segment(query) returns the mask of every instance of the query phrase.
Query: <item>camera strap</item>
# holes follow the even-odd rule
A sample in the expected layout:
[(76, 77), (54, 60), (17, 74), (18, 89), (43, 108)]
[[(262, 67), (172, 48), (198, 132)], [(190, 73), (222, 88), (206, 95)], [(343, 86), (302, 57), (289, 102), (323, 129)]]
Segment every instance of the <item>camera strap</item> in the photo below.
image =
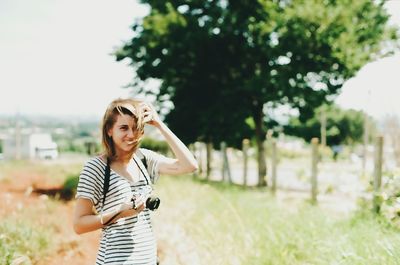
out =
[[(146, 170), (148, 173), (147, 162), (146, 158), (142, 152), (138, 149), (137, 153), (140, 154), (140, 159), (142, 163), (146, 169)], [(133, 159), (139, 169), (144, 177), (146, 181), (146, 184), (149, 185), (150, 185), (150, 183), (148, 179), (146, 174), (143, 171), (141, 167), (137, 161), (136, 160), (134, 156)]]

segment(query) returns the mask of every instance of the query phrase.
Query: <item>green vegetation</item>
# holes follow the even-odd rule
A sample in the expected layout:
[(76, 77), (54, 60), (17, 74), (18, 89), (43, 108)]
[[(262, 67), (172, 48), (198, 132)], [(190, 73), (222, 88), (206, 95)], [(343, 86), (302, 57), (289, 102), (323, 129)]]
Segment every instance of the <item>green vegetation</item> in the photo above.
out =
[(194, 242), (196, 251), (204, 264), (291, 264), (380, 264), (397, 264), (400, 257), (400, 238), (399, 231), (389, 225), (382, 219), (374, 216), (369, 212), (359, 212), (343, 219), (323, 210), (304, 201), (279, 201), (273, 197), (265, 189), (253, 190), (244, 190), (239, 187), (233, 187), (222, 184), (206, 184), (186, 178), (166, 177), (161, 179), (158, 185), (158, 192), (163, 202), (159, 212), (155, 214), (159, 221), (161, 228), (165, 223), (172, 222), (184, 229), (188, 242)]
[(65, 181), (63, 185), (62, 192), (61, 196), (65, 199), (71, 199), (75, 196), (79, 180), (79, 175), (75, 174), (68, 177)]
[[(15, 259), (19, 257), (25, 257), (29, 260), (34, 261), (38, 261), (52, 251), (53, 237), (54, 231), (48, 227), (39, 225), (31, 218), (36, 216), (22, 212), (19, 216), (3, 217), (0, 223), (0, 264), (9, 265)], [(31, 264), (30, 262), (28, 263), (17, 263), (20, 264)]]
[(164, 141), (161, 141), (146, 137), (144, 137), (141, 142), (140, 147), (149, 149), (155, 151), (155, 152), (159, 152), (163, 154), (167, 154), (169, 148), (168, 144)]
[[(362, 142), (363, 138), (365, 115), (362, 111), (350, 110), (345, 110), (335, 105), (324, 105), (316, 110), (315, 115), (306, 121), (302, 121), (298, 118), (291, 118), (288, 125), (284, 127), (285, 134), (292, 135), (300, 137), (308, 142), (314, 137), (320, 137), (321, 133), (321, 123), (322, 115), (325, 115), (326, 125), (326, 135), (327, 145), (331, 146), (336, 145), (353, 145)], [(368, 117), (368, 123), (370, 126), (370, 134), (374, 135), (375, 130), (375, 125), (372, 117)]]
[[(400, 229), (400, 182), (399, 171), (395, 172), (384, 172), (383, 175), (381, 191), (377, 195), (376, 199), (378, 204), (378, 208), (379, 214), (394, 226)], [(371, 181), (369, 189), (371, 193), (371, 198), (362, 198), (362, 207), (368, 208), (372, 210), (373, 206), (373, 202), (372, 197), (373, 185)]]
[[(302, 121), (312, 117), (316, 108), (326, 103), (331, 103), (346, 80), (354, 76), (362, 66), (396, 49), (397, 29), (388, 25), (389, 16), (383, 5), (383, 1), (359, 0), (355, 2), (348, 0), (327, 1), (313, 0), (285, 1), (240, 1), (218, 0), (187, 1), (175, 0), (164, 1), (142, 0), (150, 9), (148, 15), (137, 21), (133, 27), (134, 37), (114, 53), (117, 60), (129, 59), (137, 77), (132, 84), (135, 93), (142, 92), (155, 95), (160, 103), (169, 110), (174, 105), (173, 111), (166, 115), (166, 121), (172, 130), (187, 144), (200, 140), (218, 146), (223, 140), (231, 147), (239, 147), (243, 138), (256, 138), (259, 158), (259, 186), (265, 185), (264, 177), (266, 173), (263, 143), (269, 124), (279, 120), (274, 113), (282, 107), (296, 111)], [(154, 78), (161, 80), (160, 90), (154, 90), (143, 83)]]

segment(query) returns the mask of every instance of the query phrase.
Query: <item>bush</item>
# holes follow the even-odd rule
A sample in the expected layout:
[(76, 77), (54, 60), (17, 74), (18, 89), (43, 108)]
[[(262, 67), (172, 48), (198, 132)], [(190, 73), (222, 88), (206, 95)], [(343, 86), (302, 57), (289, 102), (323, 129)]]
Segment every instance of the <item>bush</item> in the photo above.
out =
[(65, 199), (71, 199), (75, 196), (79, 180), (79, 175), (70, 175), (65, 181), (63, 185), (63, 188), (61, 196)]
[(169, 149), (169, 148), (168, 144), (164, 141), (160, 141), (145, 137), (141, 142), (141, 143), (140, 147), (152, 150), (153, 151), (158, 152), (163, 154), (167, 154)]
[[(398, 228), (400, 228), (400, 172), (384, 172), (383, 176), (382, 183), (381, 191), (376, 195), (375, 200), (378, 206), (379, 215), (385, 218), (389, 223)], [(368, 191), (370, 192), (370, 196), (367, 198), (363, 198), (361, 202), (363, 204), (360, 206), (365, 207), (372, 209), (374, 200), (373, 191), (373, 184), (371, 181)]]

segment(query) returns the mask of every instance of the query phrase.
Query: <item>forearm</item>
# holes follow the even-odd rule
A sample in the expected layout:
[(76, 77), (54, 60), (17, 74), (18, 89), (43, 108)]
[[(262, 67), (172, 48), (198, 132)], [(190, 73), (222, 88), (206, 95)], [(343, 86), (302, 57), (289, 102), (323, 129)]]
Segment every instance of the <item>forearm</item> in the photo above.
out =
[(187, 171), (191, 172), (197, 170), (198, 166), (196, 159), (194, 157), (190, 151), (180, 139), (162, 122), (157, 126), (159, 130), (164, 137), (177, 159), (179, 163), (179, 165)]
[(81, 234), (97, 230), (117, 221), (118, 219), (123, 217), (123, 213), (116, 209), (115, 209), (103, 213), (101, 217), (101, 215), (87, 215), (79, 217), (74, 224), (74, 229), (77, 234)]

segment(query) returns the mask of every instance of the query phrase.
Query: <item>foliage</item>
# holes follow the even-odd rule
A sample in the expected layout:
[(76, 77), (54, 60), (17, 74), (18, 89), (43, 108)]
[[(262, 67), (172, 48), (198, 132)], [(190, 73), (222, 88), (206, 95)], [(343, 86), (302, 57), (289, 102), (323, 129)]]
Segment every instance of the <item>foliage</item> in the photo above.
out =
[[(326, 120), (326, 133), (327, 145), (331, 146), (343, 144), (348, 145), (362, 142), (363, 138), (365, 116), (366, 114), (361, 111), (351, 110), (344, 110), (335, 105), (329, 105), (331, 106), (324, 105), (316, 110), (315, 115), (309, 119), (303, 122), (298, 118), (291, 118), (288, 125), (284, 126), (284, 131), (286, 134), (300, 137), (304, 139), (308, 142), (314, 137), (320, 138), (321, 134), (321, 116), (324, 115)], [(368, 116), (367, 118), (369, 122), (371, 129), (374, 129), (374, 123), (372, 118)]]
[(159, 152), (163, 154), (167, 154), (169, 148), (168, 144), (164, 141), (155, 140), (155, 139), (147, 137), (144, 137), (141, 142), (140, 147), (152, 150), (152, 151)]
[[(173, 0), (167, 1), (141, 0), (150, 6), (150, 14), (133, 26), (134, 37), (115, 53), (117, 60), (130, 59), (137, 76), (133, 86), (140, 92), (155, 94), (160, 102), (174, 106), (174, 110), (166, 115), (166, 121), (185, 143), (192, 143), (198, 140), (219, 146), (222, 141), (233, 147), (240, 147), (243, 138), (256, 138), (257, 144), (259, 186), (265, 186), (266, 167), (263, 144), (266, 132), (266, 124), (274, 121), (265, 114), (267, 108), (274, 109), (284, 106), (298, 111), (302, 121), (312, 116), (315, 108), (334, 99), (344, 82), (355, 74), (363, 65), (382, 55), (382, 50), (391, 52), (390, 46), (383, 48), (387, 43), (391, 44), (397, 37), (394, 29), (386, 27), (388, 16), (381, 1), (359, 0), (355, 3), (351, 0), (309, 0), (287, 1), (256, 0), (250, 1), (224, 0)], [(159, 90), (144, 87), (144, 83), (152, 79), (162, 80)], [(250, 116), (255, 125), (252, 129), (246, 121)]]
[[(383, 180), (383, 184), (381, 190), (377, 195), (376, 199), (378, 203), (379, 207), (379, 213), (390, 223), (400, 229), (400, 177), (399, 172), (391, 173), (385, 172)], [(371, 198), (364, 198), (363, 204), (367, 206), (372, 210), (372, 205), (373, 201), (371, 195)], [(369, 190), (372, 192), (372, 182)]]
[[(265, 123), (271, 120), (264, 116), (264, 107), (273, 108), (286, 104), (299, 111), (301, 120), (311, 117), (315, 108), (325, 102), (331, 101), (345, 81), (354, 75), (364, 64), (382, 55), (382, 47), (397, 37), (393, 30), (386, 27), (388, 16), (380, 1), (360, 0), (355, 3), (350, 0), (326, 1), (313, 0), (285, 1), (251, 1), (203, 0), (189, 1), (175, 0), (165, 1), (141, 0), (151, 7), (149, 15), (133, 24), (135, 36), (115, 53), (117, 60), (130, 59), (138, 77), (132, 85), (136, 90), (157, 95), (159, 102), (172, 102), (175, 110), (168, 114), (166, 119), (171, 127), (187, 144), (196, 140), (211, 141), (217, 146), (222, 139), (232, 146), (240, 146), (241, 139), (256, 135), (257, 139), (262, 140), (265, 134)], [(154, 78), (162, 80), (159, 92), (146, 87), (143, 82)], [(245, 121), (250, 116), (256, 125), (252, 128)]]
[(79, 180), (79, 175), (70, 175), (65, 181), (63, 185), (62, 194), (61, 193), (62, 198), (68, 199), (72, 199), (75, 196)]

